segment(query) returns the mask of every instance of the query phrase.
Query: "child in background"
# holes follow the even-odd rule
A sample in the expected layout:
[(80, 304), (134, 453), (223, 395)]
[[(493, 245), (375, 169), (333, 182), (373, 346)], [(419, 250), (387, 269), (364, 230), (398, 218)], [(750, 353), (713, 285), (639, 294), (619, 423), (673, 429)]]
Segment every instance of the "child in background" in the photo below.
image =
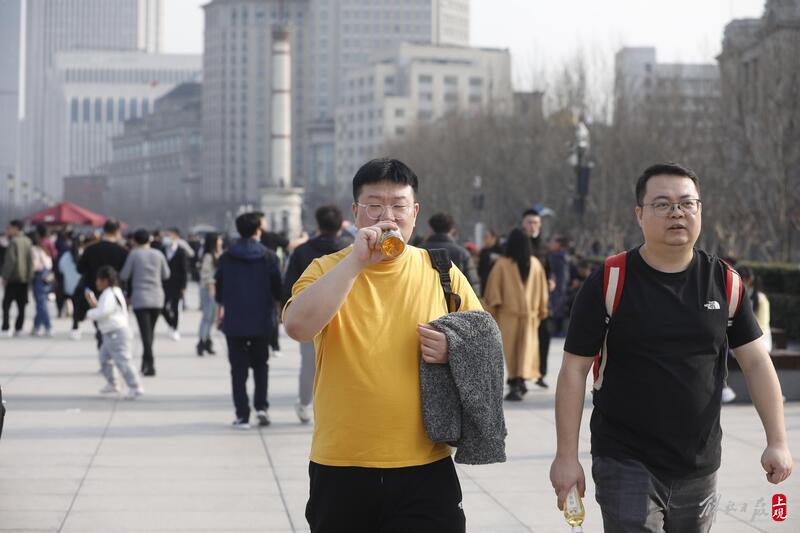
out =
[(144, 391), (139, 382), (138, 376), (131, 364), (131, 332), (128, 321), (128, 315), (124, 295), (119, 287), (117, 271), (112, 267), (103, 265), (96, 273), (96, 288), (100, 295), (99, 301), (95, 300), (94, 294), (87, 288), (86, 296), (90, 309), (86, 316), (91, 320), (96, 321), (103, 338), (100, 353), (100, 362), (102, 371), (107, 381), (106, 386), (99, 391), (104, 394), (119, 393), (112, 361), (116, 365), (129, 387), (126, 399), (134, 399), (142, 395)]

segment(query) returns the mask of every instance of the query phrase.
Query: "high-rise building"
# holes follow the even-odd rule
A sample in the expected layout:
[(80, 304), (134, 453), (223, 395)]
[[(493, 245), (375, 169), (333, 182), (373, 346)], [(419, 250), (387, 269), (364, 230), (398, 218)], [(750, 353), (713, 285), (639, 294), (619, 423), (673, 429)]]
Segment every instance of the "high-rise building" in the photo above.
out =
[(305, 86), (307, 123), (303, 125), (306, 135), (306, 147), (303, 165), (305, 183), (311, 185), (331, 182), (335, 179), (334, 122), (335, 110), (345, 89), (346, 75), (354, 68), (365, 65), (373, 53), (394, 47), (403, 42), (467, 46), (469, 42), (469, 0), (425, 0), (410, 2), (380, 2), (361, 0), (311, 0), (310, 18), (307, 22), (310, 66), (309, 78)]
[[(199, 55), (149, 54), (141, 52), (74, 51), (57, 53), (48, 84), (50, 90), (45, 109), (45, 122), (44, 143), (48, 153), (44, 167), (47, 176), (87, 175), (102, 171), (102, 167), (112, 160), (112, 138), (123, 132), (125, 120), (145, 117), (152, 111), (155, 100), (167, 93), (180, 83), (200, 80), (202, 60)], [(59, 186), (49, 194), (59, 196), (62, 190)]]
[(61, 189), (61, 176), (46, 173), (50, 152), (43, 136), (48, 127), (46, 114), (47, 98), (52, 94), (51, 75), (57, 53), (71, 50), (134, 51), (157, 52), (162, 42), (162, 0), (24, 0), (23, 12), (24, 43), (22, 56), (24, 63), (24, 111), (21, 178), (33, 188), (57, 196)]
[(202, 154), (201, 111), (202, 87), (198, 82), (182, 83), (154, 102), (153, 113), (139, 118), (125, 120), (123, 133), (113, 138), (113, 162), (107, 167), (109, 204), (117, 206), (117, 215), (132, 224), (145, 224), (157, 221), (178, 225), (194, 224), (193, 216), (203, 216), (195, 207), (200, 195)]
[(12, 192), (18, 178), (18, 147), (20, 106), (21, 102), (19, 89), (20, 81), (20, 68), (22, 5), (22, 0), (0, 0), (0, 208), (10, 205), (14, 192)]
[(377, 54), (368, 65), (351, 70), (345, 78), (345, 89), (336, 116), (336, 165), (340, 191), (348, 190), (347, 184), (362, 163), (379, 155), (386, 141), (405, 137), (419, 124), (431, 122), (450, 113), (475, 113), (489, 109), (500, 114), (513, 112), (514, 96), (512, 91), (510, 57), (508, 50), (403, 43), (382, 54)]
[(273, 44), (276, 28), (288, 30), (288, 45), (291, 52), (291, 110), (284, 110), (291, 113), (291, 161), (292, 177), (302, 174), (302, 134), (297, 125), (303, 123), (305, 112), (302, 89), (307, 81), (303, 26), (308, 17), (308, 1), (250, 0), (215, 0), (205, 7), (205, 46), (203, 64), (203, 190), (206, 200), (224, 213), (244, 203), (255, 201), (264, 187), (291, 187), (286, 178), (280, 184), (272, 171), (272, 155)]
[(646, 111), (650, 113), (669, 113), (675, 125), (684, 120), (690, 120), (702, 113), (712, 113), (719, 100), (719, 67), (715, 64), (697, 64), (663, 63), (657, 62), (655, 47), (626, 47), (617, 52), (615, 59), (615, 122), (637, 120)]

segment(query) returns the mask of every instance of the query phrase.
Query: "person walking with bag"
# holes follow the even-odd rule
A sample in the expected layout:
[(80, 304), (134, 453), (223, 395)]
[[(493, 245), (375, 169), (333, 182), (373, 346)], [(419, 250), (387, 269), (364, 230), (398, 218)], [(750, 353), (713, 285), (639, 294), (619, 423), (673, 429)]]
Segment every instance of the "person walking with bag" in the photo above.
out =
[(53, 265), (52, 258), (41, 244), (43, 239), (39, 232), (33, 232), (30, 237), (33, 243), (31, 250), (32, 263), (34, 272), (33, 292), (36, 308), (33, 327), (31, 335), (52, 337), (52, 327), (48, 305), (48, 298), (54, 282)]
[[(24, 226), (20, 220), (12, 220), (6, 232), (9, 243), (4, 255), (2, 268), (0, 275), (3, 279), (4, 291), (2, 306), (3, 315), (2, 330), (2, 335), (8, 337), (19, 335), (23, 328), (25, 317), (25, 309), (28, 302), (29, 285), (34, 279), (33, 261), (31, 252), (32, 242), (22, 231)], [(10, 311), (12, 302), (17, 304), (17, 315), (14, 330), (10, 330)]]
[(548, 282), (542, 265), (532, 253), (529, 237), (516, 227), (509, 235), (504, 255), (498, 258), (489, 274), (484, 299), (488, 310), (496, 320), (502, 335), (508, 377), (509, 391), (505, 398), (508, 401), (521, 401), (523, 396), (527, 391), (526, 380), (534, 380), (539, 378), (539, 353), (538, 334), (540, 322), (548, 316)]

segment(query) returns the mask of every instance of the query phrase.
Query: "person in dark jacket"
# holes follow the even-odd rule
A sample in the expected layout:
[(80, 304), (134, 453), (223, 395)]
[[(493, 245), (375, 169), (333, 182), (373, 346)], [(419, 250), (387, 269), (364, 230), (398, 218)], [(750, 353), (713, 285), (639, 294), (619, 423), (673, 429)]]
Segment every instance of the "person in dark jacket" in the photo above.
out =
[[(6, 232), (9, 242), (4, 255), (4, 259), (0, 275), (3, 279), (4, 292), (2, 306), (3, 313), (2, 334), (9, 337), (20, 334), (24, 324), (25, 314), (25, 308), (28, 302), (28, 294), (30, 286), (34, 279), (34, 273), (31, 249), (33, 244), (23, 231), (24, 224), (18, 220), (12, 220)], [(10, 309), (12, 303), (16, 303), (18, 313), (13, 332), (10, 328)]]
[[(290, 258), (283, 285), (283, 304), (290, 299), (293, 285), (315, 258), (337, 252), (353, 243), (352, 238), (341, 234), (343, 216), (339, 208), (333, 205), (325, 205), (317, 209), (315, 213), (318, 229), (318, 235), (296, 248)], [(301, 342), (300, 346), (301, 356), (301, 366), (299, 382), (299, 400), (295, 406), (297, 415), (302, 423), (308, 423), (311, 419), (312, 388), (315, 371), (315, 351), (313, 342)]]
[(168, 229), (162, 238), (163, 252), (166, 257), (170, 273), (170, 277), (162, 283), (165, 296), (165, 302), (162, 314), (170, 328), (170, 337), (176, 341), (180, 340), (179, 325), (179, 317), (180, 303), (186, 289), (189, 277), (189, 257), (184, 247), (179, 244), (180, 234), (176, 228)]
[[(96, 275), (99, 269), (104, 266), (111, 266), (118, 273), (123, 267), (128, 255), (127, 249), (120, 245), (121, 237), (120, 230), (122, 225), (117, 219), (110, 218), (104, 223), (102, 239), (94, 244), (88, 245), (85, 249), (78, 262), (77, 269), (82, 276), (81, 281), (76, 290), (82, 295), (87, 288), (94, 293), (98, 300), (100, 295), (96, 288)], [(102, 337), (95, 323), (98, 350), (102, 342)], [(81, 318), (85, 316), (86, 309), (83, 303), (80, 312)]]
[[(534, 209), (528, 209), (522, 214), (521, 228), (527, 234), (530, 239), (533, 255), (537, 257), (544, 267), (547, 278), (551, 280), (551, 269), (548, 250), (545, 242), (541, 234), (542, 226), (542, 219), (540, 213)], [(544, 379), (547, 373), (547, 365), (551, 336), (549, 319), (546, 318), (540, 322), (539, 329), (539, 348), (540, 352), (539, 363), (539, 370), (540, 376), (536, 383), (540, 388), (547, 388), (548, 386)], [(551, 291), (554, 285), (549, 282)]]
[(233, 423), (234, 428), (249, 429), (250, 410), (246, 384), (250, 368), (252, 368), (255, 386), (253, 403), (259, 424), (263, 426), (269, 425), (267, 392), (268, 388), (268, 349), (271, 333), (277, 325), (274, 319), (273, 300), (280, 300), (282, 296), (281, 276), (277, 256), (260, 244), (260, 219), (256, 213), (246, 213), (236, 218), (236, 226), (241, 238), (226, 252), (221, 256), (215, 278), (218, 321), (226, 338), (231, 369), (232, 394), (236, 410), (236, 418)]
[(504, 250), (496, 231), (492, 229), (488, 229), (484, 235), (484, 244), (479, 253), (478, 272), (482, 297), (485, 289), (489, 274), (497, 258), (501, 256)]
[(447, 249), (451, 260), (455, 265), (467, 278), (474, 291), (480, 295), (480, 283), (475, 265), (472, 259), (471, 253), (464, 247), (456, 243), (454, 238), (455, 232), (455, 224), (452, 216), (447, 213), (441, 212), (433, 215), (429, 220), (429, 224), (434, 233), (425, 242), (420, 245), (421, 248), (428, 249)]

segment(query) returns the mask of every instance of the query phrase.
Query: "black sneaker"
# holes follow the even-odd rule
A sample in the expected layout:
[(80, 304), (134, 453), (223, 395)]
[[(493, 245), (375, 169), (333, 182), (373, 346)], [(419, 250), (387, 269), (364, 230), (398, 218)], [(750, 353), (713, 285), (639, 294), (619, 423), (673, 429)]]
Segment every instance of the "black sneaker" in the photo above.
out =
[(548, 384), (545, 382), (543, 378), (540, 378), (535, 382), (537, 386), (538, 386), (545, 389), (549, 388)]
[(270, 425), (271, 422), (268, 415), (266, 410), (260, 410), (256, 412), (256, 415), (259, 422), (259, 426), (263, 426), (262, 427)]
[(197, 356), (203, 356), (204, 352), (206, 346), (204, 341), (201, 340), (197, 342), (196, 349)]
[(143, 376), (154, 377), (156, 374), (155, 368), (152, 366), (146, 366), (142, 368), (142, 374)]
[(244, 419), (238, 419), (238, 418), (232, 422), (232, 427), (235, 429), (243, 430), (250, 429), (250, 425), (248, 420)]
[(513, 387), (505, 397), (505, 401), (513, 401), (515, 402), (522, 401), (523, 398), (518, 389), (514, 388)]

